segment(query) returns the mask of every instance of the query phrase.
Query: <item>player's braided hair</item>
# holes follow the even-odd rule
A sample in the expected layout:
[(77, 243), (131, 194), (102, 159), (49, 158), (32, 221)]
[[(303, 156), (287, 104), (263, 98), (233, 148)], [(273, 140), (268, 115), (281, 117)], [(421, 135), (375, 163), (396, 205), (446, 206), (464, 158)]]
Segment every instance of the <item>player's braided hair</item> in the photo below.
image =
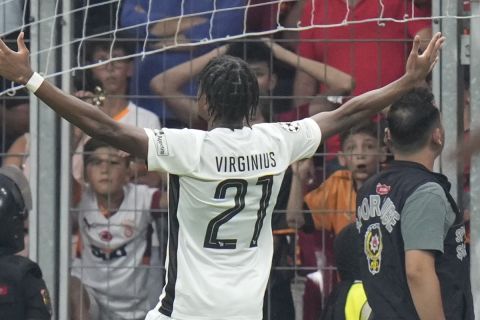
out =
[(203, 70), (199, 77), (199, 97), (204, 96), (208, 105), (208, 114), (218, 120), (220, 119), (227, 124), (238, 122), (238, 120), (245, 119), (248, 125), (250, 120), (255, 114), (259, 99), (259, 91), (258, 82), (254, 73), (251, 71), (246, 62), (238, 58), (227, 55), (223, 55), (212, 59)]

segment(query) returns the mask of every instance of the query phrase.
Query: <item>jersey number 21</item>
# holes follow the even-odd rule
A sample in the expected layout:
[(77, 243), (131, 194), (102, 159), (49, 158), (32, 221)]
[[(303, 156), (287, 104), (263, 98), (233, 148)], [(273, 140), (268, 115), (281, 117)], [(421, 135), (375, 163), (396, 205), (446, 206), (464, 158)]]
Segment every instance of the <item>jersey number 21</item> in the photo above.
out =
[[(248, 184), (246, 180), (240, 179), (228, 179), (219, 183), (216, 189), (214, 197), (216, 199), (225, 199), (227, 189), (232, 188), (236, 188), (236, 193), (234, 197), (235, 203), (234, 207), (227, 209), (218, 215), (209, 222), (206, 233), (203, 247), (217, 249), (235, 249), (236, 247), (237, 239), (218, 239), (217, 237), (220, 226), (226, 223), (243, 210), (245, 206), (245, 199)], [(259, 178), (256, 184), (262, 186), (262, 194), (259, 205), (259, 209), (257, 213), (257, 217), (252, 238), (250, 242), (250, 247), (257, 247), (258, 238), (263, 225), (263, 221), (266, 215), (266, 211), (268, 207), (273, 185), (273, 175), (268, 175)]]

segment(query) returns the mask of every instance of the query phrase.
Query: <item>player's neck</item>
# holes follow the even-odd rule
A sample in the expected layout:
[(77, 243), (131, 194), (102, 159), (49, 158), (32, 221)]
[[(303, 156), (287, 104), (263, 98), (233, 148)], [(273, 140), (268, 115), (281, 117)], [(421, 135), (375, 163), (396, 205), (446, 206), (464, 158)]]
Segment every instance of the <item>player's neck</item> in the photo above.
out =
[(102, 110), (108, 115), (111, 117), (114, 117), (126, 108), (128, 104), (128, 100), (125, 97), (121, 96), (107, 96), (102, 106)]
[(226, 128), (234, 130), (235, 129), (240, 129), (244, 127), (244, 125), (243, 121), (227, 121), (223, 119), (215, 119), (211, 121), (210, 120), (208, 129), (211, 130), (217, 128)]

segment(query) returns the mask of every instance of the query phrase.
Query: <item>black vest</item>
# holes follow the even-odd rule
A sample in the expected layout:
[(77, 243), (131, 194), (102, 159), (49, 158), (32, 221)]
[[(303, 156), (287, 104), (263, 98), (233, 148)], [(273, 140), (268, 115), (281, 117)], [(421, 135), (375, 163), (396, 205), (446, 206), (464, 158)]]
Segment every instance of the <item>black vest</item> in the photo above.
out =
[(412, 162), (394, 161), (387, 170), (369, 179), (358, 192), (357, 199), (357, 226), (360, 230), (361, 244), (360, 268), (365, 289), (369, 303), (374, 313), (374, 319), (390, 320), (399, 319), (411, 320), (419, 319), (407, 283), (405, 267), (405, 255), (400, 223), (402, 209), (407, 199), (417, 188), (426, 183), (431, 182), (437, 183), (443, 188), (453, 210), (456, 214), (455, 222), (448, 231), (444, 244), (444, 254), (438, 253), (435, 258), (437, 276), (440, 282), (442, 298), (445, 315), (447, 320), (453, 320), (474, 319), (472, 298), (470, 286), (469, 258), (465, 249), (465, 229), (463, 217), (449, 192), (450, 184), (444, 175), (431, 172), (421, 165)]
[(0, 319), (17, 320), (25, 320), (27, 312), (27, 302), (24, 296), (24, 285), (30, 285), (23, 280), (28, 273), (38, 278), (42, 277), (41, 271), (37, 264), (26, 258), (14, 255), (0, 255)]

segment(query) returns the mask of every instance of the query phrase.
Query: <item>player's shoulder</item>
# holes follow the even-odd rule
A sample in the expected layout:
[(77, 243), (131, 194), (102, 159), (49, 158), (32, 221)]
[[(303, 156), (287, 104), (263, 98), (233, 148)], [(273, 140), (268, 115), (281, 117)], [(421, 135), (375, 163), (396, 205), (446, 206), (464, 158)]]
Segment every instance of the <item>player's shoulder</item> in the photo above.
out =
[[(184, 128), (183, 129), (163, 127), (159, 129), (145, 128), (148, 136), (156, 141), (161, 144), (165, 142), (170, 143), (178, 142), (183, 143), (192, 143), (203, 140), (208, 133), (207, 131), (200, 130), (196, 129)], [(182, 145), (183, 148), (187, 145)]]
[(273, 129), (278, 130), (282, 130), (290, 133), (294, 133), (300, 131), (303, 126), (307, 126), (309, 125), (308, 121), (312, 119), (306, 118), (305, 119), (290, 121), (273, 122), (256, 124), (252, 126), (253, 129), (266, 130), (271, 130)]
[(311, 137), (317, 134), (316, 131), (320, 131), (317, 124), (313, 119), (309, 118), (304, 118), (304, 119), (292, 121), (284, 122), (279, 122), (265, 123), (254, 125), (253, 128), (257, 130), (266, 132), (268, 134), (274, 135), (289, 136), (293, 137), (298, 136), (302, 136)]

